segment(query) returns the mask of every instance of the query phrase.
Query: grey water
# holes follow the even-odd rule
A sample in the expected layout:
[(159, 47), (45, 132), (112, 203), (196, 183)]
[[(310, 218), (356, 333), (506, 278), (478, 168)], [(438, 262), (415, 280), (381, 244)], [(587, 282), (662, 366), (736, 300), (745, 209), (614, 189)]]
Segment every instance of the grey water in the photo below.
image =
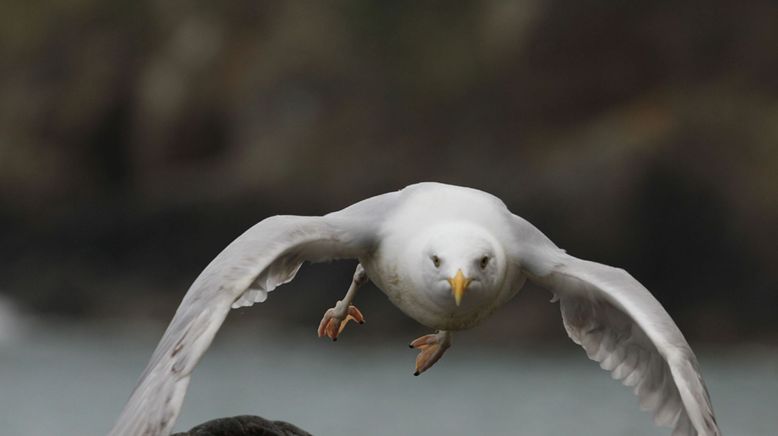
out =
[[(245, 414), (289, 421), (316, 435), (668, 435), (670, 430), (654, 426), (649, 413), (639, 411), (637, 399), (575, 347), (522, 349), (482, 345), (476, 339), (461, 338), (435, 367), (418, 377), (412, 377), (415, 352), (407, 347), (407, 341), (390, 338), (344, 338), (336, 343), (316, 338), (314, 332), (263, 324), (252, 331), (222, 331), (194, 374), (176, 429), (182, 431), (210, 419)], [(161, 326), (133, 326), (109, 329), (101, 325), (37, 324), (11, 339), (0, 341), (0, 435), (105, 435), (118, 414), (161, 333)], [(697, 352), (724, 435), (772, 435), (778, 428), (778, 349), (768, 347), (698, 348)]]

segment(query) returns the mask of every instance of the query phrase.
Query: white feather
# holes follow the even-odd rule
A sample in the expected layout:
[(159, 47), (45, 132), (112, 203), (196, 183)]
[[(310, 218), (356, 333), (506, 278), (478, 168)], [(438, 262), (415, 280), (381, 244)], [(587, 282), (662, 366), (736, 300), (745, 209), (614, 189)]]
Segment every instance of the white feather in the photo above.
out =
[(674, 436), (720, 436), (706, 388), (697, 368), (697, 361), (688, 344), (670, 317), (648, 291), (623, 270), (575, 258), (548, 248), (547, 255), (556, 257), (556, 265), (542, 277), (535, 277), (535, 281), (547, 287), (559, 297), (564, 326), (572, 340), (582, 346), (590, 358), (599, 362), (602, 368), (613, 371), (612, 377), (633, 388), (634, 393), (639, 397), (641, 410), (653, 411), (656, 424), (674, 427)]
[(294, 278), (304, 260), (317, 261), (338, 258), (358, 257), (374, 244), (376, 229), (381, 220), (375, 214), (383, 214), (395, 198), (397, 194), (388, 194), (363, 201), (341, 211), (322, 217), (275, 216), (260, 222), (240, 236), (221, 252), (196, 279), (185, 296), (109, 436), (164, 436), (169, 434), (181, 408), (192, 371), (223, 322), (230, 308), (246, 307), (266, 300), (269, 292)]

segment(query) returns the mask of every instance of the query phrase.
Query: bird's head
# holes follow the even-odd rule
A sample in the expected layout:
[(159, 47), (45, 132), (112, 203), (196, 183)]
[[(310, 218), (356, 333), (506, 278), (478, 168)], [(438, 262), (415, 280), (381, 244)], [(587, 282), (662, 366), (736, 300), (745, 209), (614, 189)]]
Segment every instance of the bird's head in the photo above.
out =
[(421, 284), (432, 299), (441, 305), (447, 306), (452, 305), (466, 309), (479, 306), (494, 299), (502, 286), (506, 270), (506, 256), (497, 240), (485, 229), (466, 223), (451, 223), (431, 230), (421, 245)]

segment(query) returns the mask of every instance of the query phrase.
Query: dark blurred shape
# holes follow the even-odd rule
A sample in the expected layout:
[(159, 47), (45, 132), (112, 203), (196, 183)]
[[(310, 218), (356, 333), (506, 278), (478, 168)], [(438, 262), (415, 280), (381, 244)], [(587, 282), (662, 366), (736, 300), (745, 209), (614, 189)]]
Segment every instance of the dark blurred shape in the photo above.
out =
[(291, 424), (283, 421), (270, 421), (258, 416), (243, 415), (234, 417), (217, 419), (203, 423), (193, 428), (187, 432), (173, 434), (172, 436), (310, 436), (310, 433), (306, 432)]

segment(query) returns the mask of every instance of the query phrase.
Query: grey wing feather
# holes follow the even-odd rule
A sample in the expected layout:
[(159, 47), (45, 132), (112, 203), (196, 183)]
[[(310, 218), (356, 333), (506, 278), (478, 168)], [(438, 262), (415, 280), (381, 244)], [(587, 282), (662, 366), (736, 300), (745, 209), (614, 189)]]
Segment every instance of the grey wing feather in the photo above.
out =
[(661, 305), (648, 290), (624, 270), (575, 258), (559, 249), (539, 231), (522, 219), (515, 217), (514, 243), (517, 247), (514, 252), (518, 260), (529, 274), (531, 280), (549, 289), (559, 301), (565, 329), (572, 340), (582, 346), (590, 358), (600, 363), (602, 368), (612, 372), (612, 377), (631, 387), (640, 400), (641, 409), (653, 411), (655, 422), (660, 425), (672, 427), (674, 436), (715, 436), (720, 434), (707, 390), (698, 368), (697, 359), (679, 329)]
[(396, 201), (397, 192), (368, 199), (340, 211), (321, 217), (277, 216), (266, 219), (252, 227), (226, 247), (203, 271), (193, 283), (182, 301), (109, 436), (168, 435), (171, 431), (183, 402), (192, 371), (212, 341), (231, 307), (240, 307), (263, 301), (274, 288), (293, 279), (302, 262), (359, 257), (369, 250), (375, 241), (378, 226)]

